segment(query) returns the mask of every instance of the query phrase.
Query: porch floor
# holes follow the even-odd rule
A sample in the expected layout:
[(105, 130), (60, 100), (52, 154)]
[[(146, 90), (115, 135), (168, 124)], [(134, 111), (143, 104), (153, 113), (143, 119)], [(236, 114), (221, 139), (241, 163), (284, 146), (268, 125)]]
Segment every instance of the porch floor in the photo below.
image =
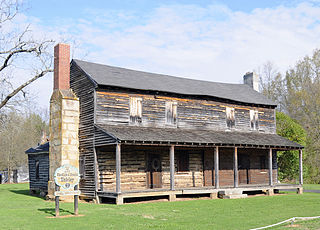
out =
[(245, 192), (249, 191), (272, 190), (276, 189), (280, 190), (297, 189), (301, 189), (303, 185), (295, 184), (276, 184), (271, 186), (267, 184), (259, 184), (253, 185), (247, 184), (245, 185), (240, 185), (237, 188), (233, 187), (223, 187), (217, 188), (213, 187), (199, 187), (177, 188), (175, 190), (171, 190), (168, 188), (160, 188), (140, 190), (128, 191), (124, 191), (118, 194), (114, 191), (98, 191), (97, 194), (99, 197), (114, 198), (118, 198), (120, 195), (122, 198), (146, 197), (159, 196), (181, 195), (204, 194), (208, 194), (217, 193), (223, 191), (227, 191), (225, 192), (232, 191)]

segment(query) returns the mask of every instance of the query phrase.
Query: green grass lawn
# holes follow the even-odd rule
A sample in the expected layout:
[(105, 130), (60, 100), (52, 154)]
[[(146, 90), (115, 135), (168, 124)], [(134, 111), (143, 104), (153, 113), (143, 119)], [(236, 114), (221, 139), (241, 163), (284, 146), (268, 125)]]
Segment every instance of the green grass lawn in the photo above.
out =
[(311, 190), (320, 190), (320, 184), (304, 184), (303, 187), (306, 191), (306, 189)]
[[(81, 217), (63, 218), (48, 218), (54, 216), (54, 202), (45, 201), (39, 197), (28, 196), (28, 184), (16, 184), (14, 185), (0, 185), (0, 229), (105, 229), (248, 229), (272, 224), (296, 216), (315, 216), (320, 215), (320, 194), (310, 193), (299, 195), (292, 193), (285, 195), (252, 197), (247, 199), (227, 200), (199, 200), (167, 202), (128, 204), (120, 206), (105, 204), (99, 205), (95, 204), (83, 203), (79, 203), (79, 214), (85, 215)], [(73, 203), (61, 203), (60, 215), (67, 215), (73, 212)], [(319, 229), (320, 225), (320, 221), (311, 221), (301, 229)], [(287, 228), (283, 226), (276, 229)]]

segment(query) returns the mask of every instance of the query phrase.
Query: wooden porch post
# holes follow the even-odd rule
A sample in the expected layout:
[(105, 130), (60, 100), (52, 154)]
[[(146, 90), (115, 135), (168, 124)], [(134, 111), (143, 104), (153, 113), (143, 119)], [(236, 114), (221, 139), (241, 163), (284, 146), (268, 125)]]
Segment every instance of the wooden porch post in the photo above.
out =
[(121, 177), (120, 179), (121, 175), (121, 144), (119, 143), (117, 143), (116, 148), (116, 193), (119, 194), (121, 193)]
[(234, 159), (233, 157), (234, 163), (234, 187), (237, 188), (238, 186), (238, 160), (237, 147), (235, 147), (234, 150)]
[(219, 147), (215, 147), (214, 156), (214, 161), (215, 177), (215, 188), (218, 189), (219, 187)]
[(302, 185), (303, 185), (303, 169), (302, 154), (302, 149), (300, 149), (299, 152), (299, 184)]
[(269, 152), (269, 185), (272, 186), (273, 184), (273, 179), (272, 164), (272, 150), (270, 147)]
[(170, 148), (170, 190), (173, 190), (171, 191), (175, 190), (174, 174), (175, 170), (174, 157), (174, 145), (171, 145)]

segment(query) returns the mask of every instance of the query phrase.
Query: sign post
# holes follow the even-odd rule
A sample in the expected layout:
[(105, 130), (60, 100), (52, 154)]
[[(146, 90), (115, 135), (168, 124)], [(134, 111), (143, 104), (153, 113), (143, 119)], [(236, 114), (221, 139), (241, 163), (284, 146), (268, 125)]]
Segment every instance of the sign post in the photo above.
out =
[(56, 170), (54, 175), (55, 187), (55, 216), (58, 217), (59, 215), (59, 197), (62, 196), (69, 196), (73, 195), (74, 197), (74, 215), (78, 215), (78, 202), (79, 196), (81, 193), (79, 189), (78, 191), (78, 186), (80, 179), (79, 169), (71, 165), (67, 164), (63, 165)]

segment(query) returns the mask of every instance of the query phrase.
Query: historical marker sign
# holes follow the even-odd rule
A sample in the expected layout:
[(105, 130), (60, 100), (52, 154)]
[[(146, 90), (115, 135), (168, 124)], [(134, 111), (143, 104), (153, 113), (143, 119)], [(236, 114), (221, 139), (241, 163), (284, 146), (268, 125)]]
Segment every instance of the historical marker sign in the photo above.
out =
[[(78, 202), (79, 196), (81, 193), (78, 189), (78, 185), (80, 180), (80, 176), (78, 168), (68, 164), (67, 164), (58, 168), (55, 172), (54, 176), (54, 180), (56, 185), (55, 198), (55, 216), (58, 217), (59, 215), (59, 197), (62, 196), (66, 196), (73, 195), (74, 197), (74, 214), (78, 216)], [(63, 190), (59, 192), (59, 187), (63, 188)]]
[(73, 190), (74, 186), (78, 185), (80, 180), (80, 176), (78, 168), (68, 164), (67, 164), (60, 167), (55, 171), (54, 178), (56, 184), (66, 190)]

